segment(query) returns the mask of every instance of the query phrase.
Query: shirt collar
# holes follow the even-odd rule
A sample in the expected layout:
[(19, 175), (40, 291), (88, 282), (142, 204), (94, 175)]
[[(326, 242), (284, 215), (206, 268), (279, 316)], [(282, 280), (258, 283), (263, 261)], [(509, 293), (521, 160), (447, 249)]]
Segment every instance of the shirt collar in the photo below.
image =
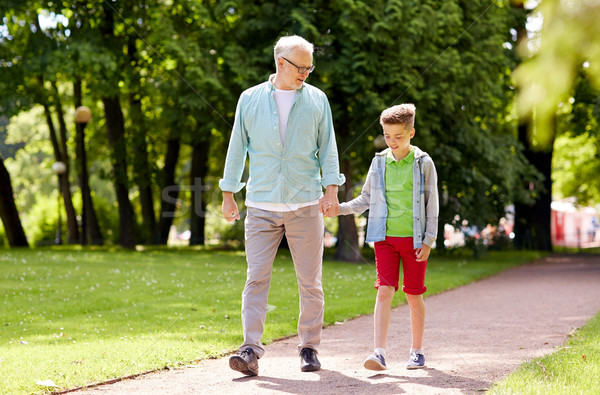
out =
[(386, 163), (395, 163), (402, 164), (411, 163), (414, 159), (414, 157), (415, 147), (411, 145), (410, 147), (410, 151), (402, 160), (398, 161), (394, 156), (391, 149), (388, 149), (388, 151), (386, 155)]
[[(268, 83), (269, 89), (270, 92), (274, 92), (276, 89), (276, 88), (272, 81), (273, 81), (276, 75), (277, 74), (271, 74), (268, 79)], [(302, 91), (306, 83), (304, 81), (301, 86), (297, 91)]]

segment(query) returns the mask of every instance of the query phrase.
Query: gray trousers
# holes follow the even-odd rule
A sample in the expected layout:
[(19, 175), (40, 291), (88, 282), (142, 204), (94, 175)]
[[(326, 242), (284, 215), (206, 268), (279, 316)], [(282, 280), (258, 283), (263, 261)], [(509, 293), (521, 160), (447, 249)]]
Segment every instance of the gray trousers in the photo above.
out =
[(268, 295), (273, 263), (279, 245), (285, 232), (290, 249), (296, 272), (299, 294), (299, 306), (298, 333), (300, 341), (299, 350), (306, 347), (316, 350), (320, 343), (324, 310), (324, 296), (321, 284), (324, 224), (322, 215), (318, 210), (318, 204), (289, 212), (274, 212), (248, 207), (245, 222), (245, 247), (247, 259), (247, 279), (242, 296), (242, 319), (244, 342), (240, 347), (240, 351), (250, 346), (260, 359), (266, 351), (261, 342), (267, 310)]

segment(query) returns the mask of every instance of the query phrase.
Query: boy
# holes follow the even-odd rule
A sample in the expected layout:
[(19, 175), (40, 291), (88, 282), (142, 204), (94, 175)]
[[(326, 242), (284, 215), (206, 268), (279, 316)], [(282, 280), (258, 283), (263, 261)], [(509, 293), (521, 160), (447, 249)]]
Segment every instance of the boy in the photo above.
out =
[(361, 213), (369, 209), (366, 242), (375, 242), (377, 277), (374, 287), (378, 290), (374, 313), (374, 336), (375, 350), (364, 362), (364, 368), (372, 370), (387, 370), (385, 348), (391, 313), (391, 304), (394, 294), (398, 289), (400, 261), (403, 269), (403, 287), (410, 309), (412, 344), (407, 369), (425, 368), (425, 359), (422, 345), (425, 325), (425, 307), (422, 296), (426, 289), (424, 282), (427, 260), (436, 237), (439, 207), (437, 185), (437, 176), (434, 164), (429, 155), (409, 143), (415, 134), (414, 124), (415, 108), (414, 104), (403, 104), (388, 108), (382, 112), (380, 119), (388, 149), (376, 154), (372, 162), (360, 196), (352, 200), (330, 208), (332, 216)]

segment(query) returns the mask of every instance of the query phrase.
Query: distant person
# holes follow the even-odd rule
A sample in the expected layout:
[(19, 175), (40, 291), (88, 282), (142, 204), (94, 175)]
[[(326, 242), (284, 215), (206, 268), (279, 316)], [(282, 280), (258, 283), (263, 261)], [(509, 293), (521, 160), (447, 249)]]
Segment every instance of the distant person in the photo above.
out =
[(589, 242), (594, 242), (596, 237), (596, 232), (600, 225), (599, 221), (597, 216), (592, 216), (591, 221), (590, 227), (588, 231)]
[(371, 164), (360, 196), (350, 201), (331, 208), (327, 215), (344, 215), (361, 213), (369, 209), (366, 242), (374, 242), (377, 276), (374, 288), (378, 289), (374, 313), (374, 351), (364, 362), (364, 368), (371, 370), (386, 370), (386, 342), (390, 320), (392, 299), (398, 288), (400, 264), (403, 270), (403, 287), (410, 309), (412, 340), (407, 369), (417, 369), (426, 367), (423, 346), (425, 322), (425, 307), (422, 295), (427, 291), (424, 282), (428, 257), (436, 239), (439, 207), (436, 169), (429, 155), (409, 143), (414, 136), (415, 105), (403, 104), (388, 108), (382, 112), (380, 120), (388, 149), (376, 154)]
[(274, 47), (276, 71), (268, 80), (243, 92), (239, 99), (225, 163), (224, 175), (219, 185), (223, 193), (222, 211), (225, 219), (231, 222), (241, 218), (233, 195), (246, 185), (240, 182), (247, 155), (249, 156), (249, 175), (246, 198), (247, 214), (245, 221), (245, 247), (248, 265), (246, 282), (242, 295), (242, 320), (244, 340), (237, 355), (232, 356), (229, 362), (232, 369), (251, 376), (258, 375), (258, 360), (266, 353), (261, 341), (266, 316), (269, 287), (273, 262), (284, 233), (288, 241), (298, 280), (300, 311), (298, 322), (300, 365), (302, 371), (317, 371), (321, 366), (317, 356), (322, 330), (324, 307), (324, 296), (321, 283), (324, 228), (323, 207), (338, 205), (337, 189), (346, 180), (339, 170), (338, 155), (330, 106), (325, 93), (305, 82), (313, 69), (313, 45), (299, 36), (287, 36), (280, 39)]

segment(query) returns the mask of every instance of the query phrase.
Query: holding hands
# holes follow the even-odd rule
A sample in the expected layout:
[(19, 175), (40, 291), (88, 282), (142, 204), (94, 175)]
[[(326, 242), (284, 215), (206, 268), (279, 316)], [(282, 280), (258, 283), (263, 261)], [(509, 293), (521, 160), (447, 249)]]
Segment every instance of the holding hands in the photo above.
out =
[(324, 214), (325, 217), (335, 217), (339, 215), (340, 213), (340, 207), (338, 202), (332, 202), (328, 201), (324, 196), (319, 202), (320, 207), (320, 211)]

